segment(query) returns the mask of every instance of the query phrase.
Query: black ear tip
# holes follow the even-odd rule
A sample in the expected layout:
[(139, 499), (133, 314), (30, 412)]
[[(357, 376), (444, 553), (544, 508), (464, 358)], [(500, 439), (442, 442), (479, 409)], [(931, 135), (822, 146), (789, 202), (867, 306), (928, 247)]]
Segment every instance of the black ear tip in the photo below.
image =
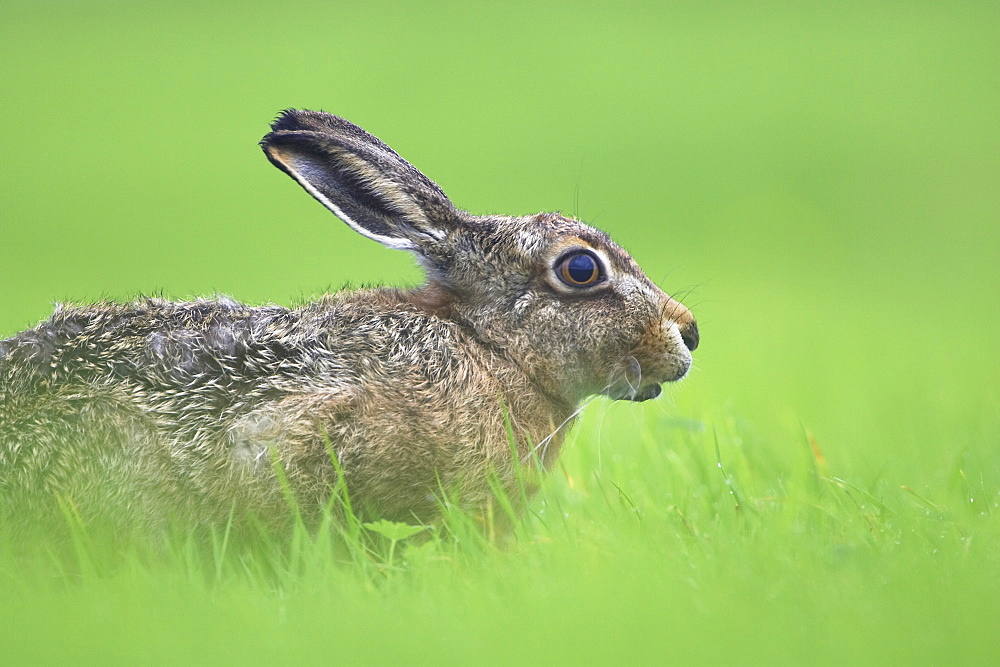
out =
[(329, 134), (354, 134), (362, 131), (348, 121), (332, 114), (321, 111), (315, 111), (289, 108), (282, 111), (271, 124), (272, 132), (299, 131), (308, 131)]
[(306, 111), (290, 108), (282, 110), (271, 124), (271, 128), (272, 132), (285, 131), (291, 131), (307, 129), (304, 125), (304, 114), (311, 113)]

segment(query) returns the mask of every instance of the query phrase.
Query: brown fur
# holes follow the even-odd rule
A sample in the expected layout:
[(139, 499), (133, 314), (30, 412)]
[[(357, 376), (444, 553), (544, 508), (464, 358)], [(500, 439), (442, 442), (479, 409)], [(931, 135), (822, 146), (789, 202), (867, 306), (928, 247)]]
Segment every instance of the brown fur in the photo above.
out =
[[(363, 516), (422, 522), (434, 520), (441, 491), (473, 508), (489, 503), (491, 474), (517, 499), (518, 465), (552, 464), (582, 400), (595, 393), (641, 401), (659, 394), (659, 384), (685, 375), (698, 333), (691, 313), (652, 284), (630, 257), (601, 231), (557, 214), (476, 217), (454, 208), (440, 189), (381, 142), (342, 119), (318, 112), (288, 111), (261, 142), (269, 158), (354, 229), (389, 246), (412, 250), (429, 273), (427, 284), (414, 290), (382, 289), (339, 292), (293, 310), (275, 306), (249, 307), (226, 299), (176, 303), (156, 299), (59, 307), (49, 321), (0, 343), (0, 519), (25, 522), (67, 499), (85, 518), (102, 517), (114, 526), (155, 528), (170, 519), (192, 524), (222, 523), (231, 515), (281, 523), (289, 514), (277, 471), (283, 472), (305, 518), (315, 520), (338, 484), (337, 461), (356, 508)], [(555, 268), (569, 254), (587, 252), (601, 268), (603, 280), (584, 289), (561, 281)]]

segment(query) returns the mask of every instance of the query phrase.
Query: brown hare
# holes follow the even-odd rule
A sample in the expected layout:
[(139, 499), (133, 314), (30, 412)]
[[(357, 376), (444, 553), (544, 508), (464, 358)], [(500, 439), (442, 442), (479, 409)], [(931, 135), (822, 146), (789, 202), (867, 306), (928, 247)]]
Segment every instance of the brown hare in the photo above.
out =
[(377, 288), (338, 292), (298, 308), (247, 306), (225, 298), (178, 303), (157, 299), (58, 307), (49, 320), (0, 343), (0, 520), (15, 521), (67, 502), (84, 518), (103, 517), (115, 525), (154, 528), (169, 519), (202, 526), (250, 515), (267, 520), (289, 514), (286, 494), (292, 493), (304, 518), (314, 518), (330, 503), (332, 490), (342, 480), (359, 515), (419, 523), (435, 520), (442, 491), (469, 507), (481, 508), (492, 496), (490, 477), (517, 498), (518, 466), (550, 466), (583, 400), (595, 394), (638, 402), (658, 396), (661, 384), (686, 375), (699, 335), (691, 312), (651, 282), (628, 254), (597, 229), (552, 212), (520, 217), (478, 216), (456, 209), (440, 188), (375, 137), (344, 119), (322, 112), (288, 110), (278, 118), (260, 144), (270, 161), (357, 232), (388, 247), (412, 251), (427, 272), (426, 284), (414, 289)]

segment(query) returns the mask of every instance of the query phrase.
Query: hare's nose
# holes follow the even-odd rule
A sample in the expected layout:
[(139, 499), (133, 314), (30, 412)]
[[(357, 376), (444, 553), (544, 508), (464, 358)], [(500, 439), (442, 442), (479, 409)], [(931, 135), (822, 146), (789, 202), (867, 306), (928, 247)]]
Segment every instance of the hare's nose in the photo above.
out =
[(685, 345), (690, 351), (694, 351), (698, 347), (699, 341), (699, 332), (695, 321), (691, 320), (681, 326), (679, 330), (683, 341)]

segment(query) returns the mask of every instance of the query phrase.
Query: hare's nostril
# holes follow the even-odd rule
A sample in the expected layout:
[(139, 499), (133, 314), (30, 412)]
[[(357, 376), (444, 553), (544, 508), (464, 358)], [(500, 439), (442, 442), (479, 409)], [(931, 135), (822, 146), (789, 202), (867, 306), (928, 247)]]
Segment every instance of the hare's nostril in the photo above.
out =
[(699, 341), (699, 334), (696, 322), (692, 321), (685, 324), (680, 327), (680, 334), (685, 345), (690, 351), (694, 351), (698, 347)]

